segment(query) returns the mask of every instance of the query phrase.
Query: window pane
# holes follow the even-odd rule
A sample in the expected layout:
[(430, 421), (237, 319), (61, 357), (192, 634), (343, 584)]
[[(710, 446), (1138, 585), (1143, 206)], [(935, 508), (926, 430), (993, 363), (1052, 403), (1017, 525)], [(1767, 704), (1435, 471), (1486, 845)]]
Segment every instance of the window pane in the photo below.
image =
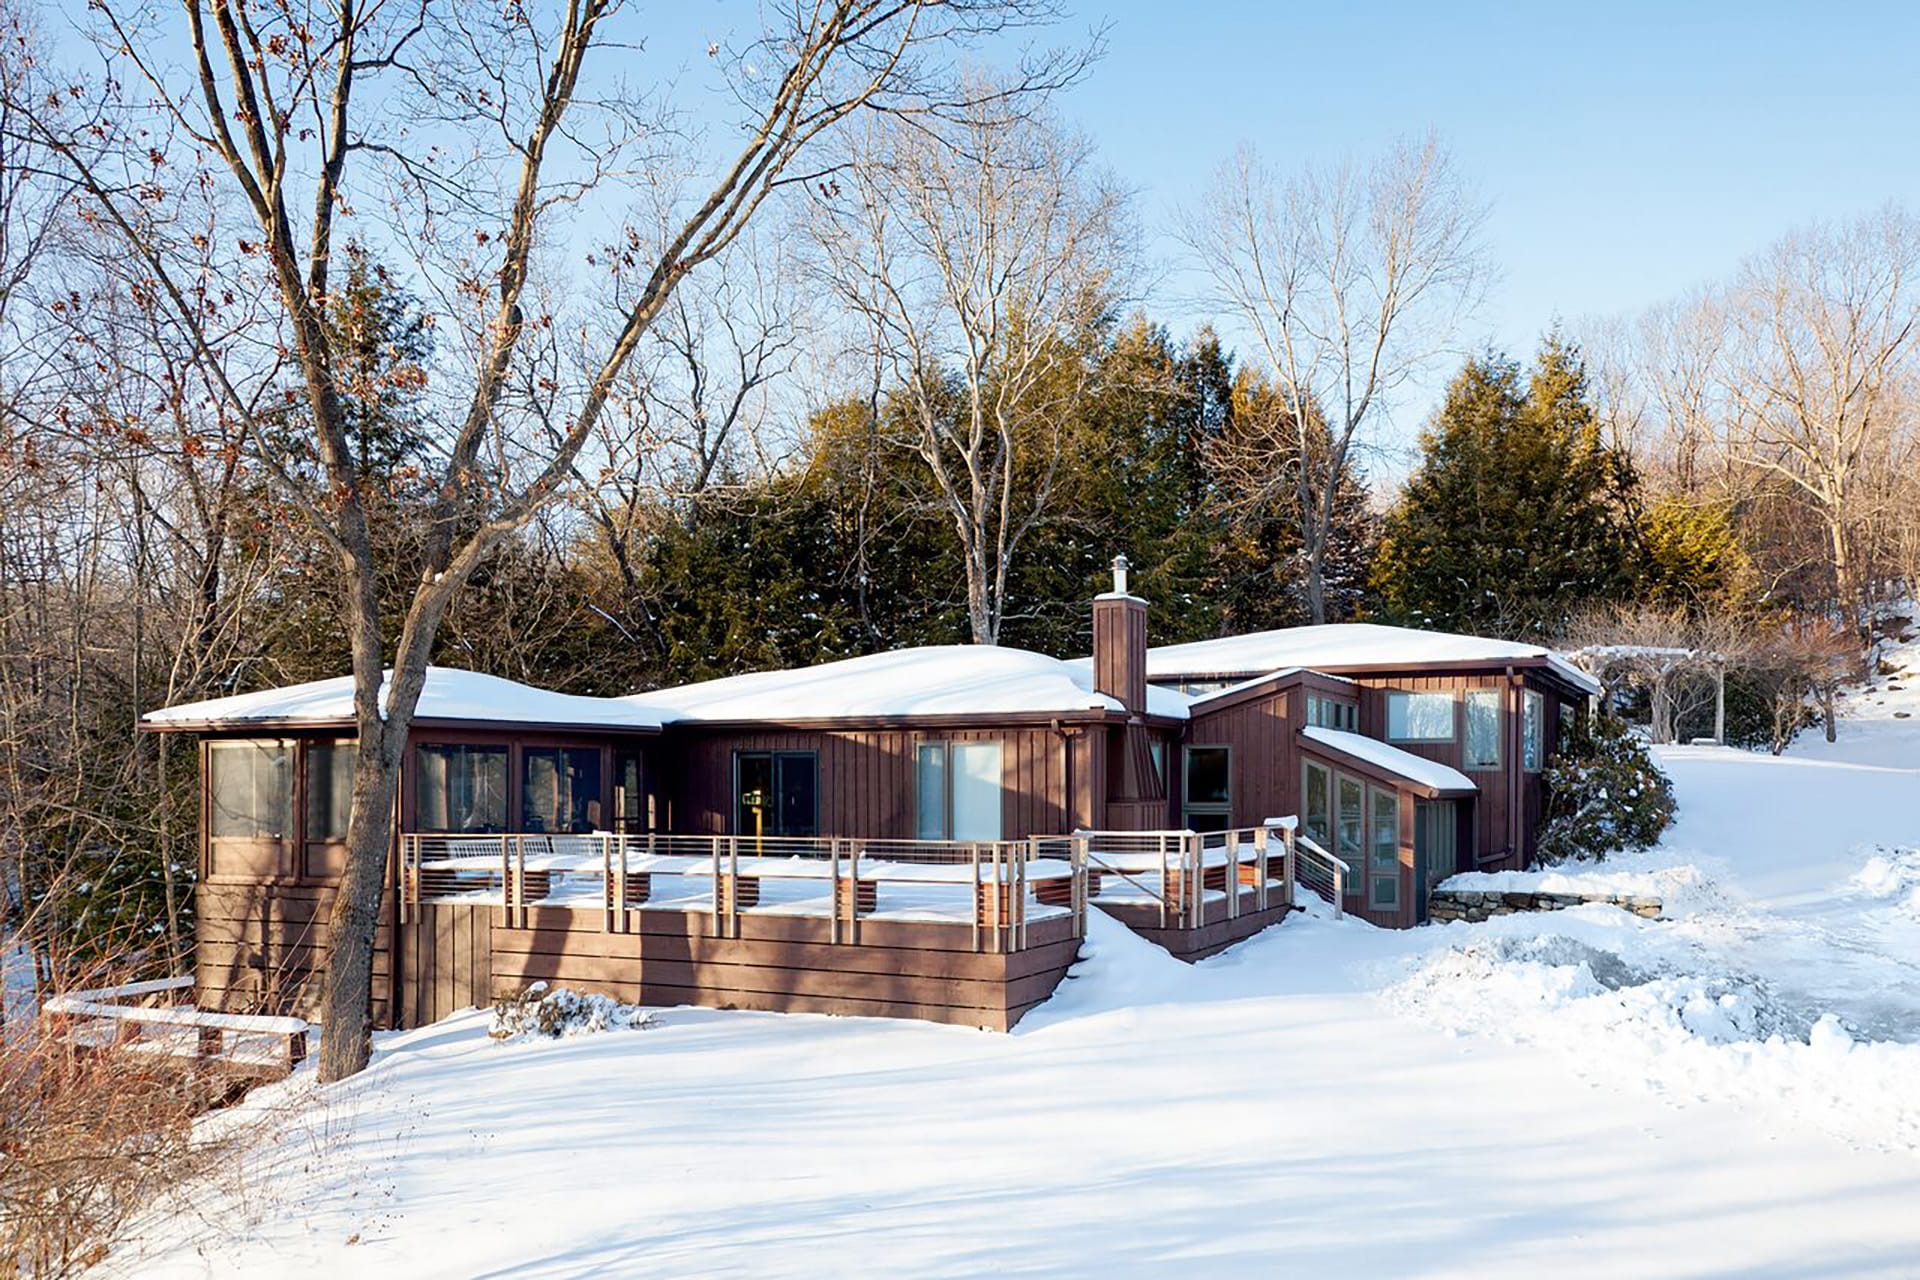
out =
[(736, 753), (735, 763), (737, 792), (736, 797), (735, 832), (742, 835), (769, 835), (777, 833), (772, 804), (773, 778), (773, 756), (763, 752), (746, 753)]
[(642, 758), (639, 752), (623, 751), (615, 754), (615, 816), (617, 828), (623, 831), (644, 831), (648, 827), (642, 773)]
[(600, 823), (600, 750), (593, 748), (530, 748), (523, 749), (522, 804), (522, 831), (586, 833), (597, 829)]
[(350, 813), (353, 775), (357, 751), (354, 741), (312, 743), (307, 750), (306, 807), (306, 840), (345, 840)]
[(1390, 739), (1404, 741), (1451, 741), (1454, 737), (1453, 697), (1448, 693), (1390, 693), (1388, 699), (1388, 735)]
[(451, 744), (428, 744), (417, 747), (418, 814), (421, 830), (447, 832), (500, 832), (506, 830), (508, 763), (506, 747)]
[(1466, 767), (1470, 769), (1494, 769), (1500, 765), (1500, 748), (1499, 739), (1501, 690), (1474, 690), (1467, 693), (1466, 712), (1467, 726)]
[(1331, 834), (1330, 803), (1330, 773), (1322, 766), (1309, 762), (1305, 767), (1304, 827), (1307, 835), (1325, 848), (1329, 843)]
[(212, 837), (227, 838), (280, 839), (288, 831), (291, 806), (291, 785), (288, 744), (281, 742), (217, 742), (210, 745), (209, 760), (211, 811), (208, 824)]
[(1194, 805), (1230, 803), (1229, 750), (1223, 747), (1189, 747), (1186, 752), (1187, 770), (1186, 802)]
[(950, 746), (953, 838), (960, 840), (997, 840), (1001, 838), (1001, 810), (1002, 756), (1000, 743), (957, 743)]
[(784, 836), (810, 837), (817, 834), (817, 800), (818, 758), (812, 752), (802, 753), (783, 753), (776, 757), (775, 779), (778, 833)]
[(1523, 694), (1523, 763), (1526, 771), (1538, 771), (1541, 767), (1543, 700), (1541, 694), (1529, 690)]
[(916, 766), (916, 835), (920, 840), (937, 840), (948, 838), (947, 811), (948, 796), (946, 750), (944, 744), (923, 744), (918, 747)]
[(1394, 792), (1376, 789), (1371, 791), (1371, 854), (1374, 870), (1397, 874), (1399, 863), (1399, 813), (1398, 798)]
[(1355, 780), (1341, 775), (1337, 780), (1337, 847), (1334, 851), (1351, 870), (1346, 890), (1353, 895), (1363, 892), (1365, 880), (1364, 849), (1365, 810), (1363, 785)]
[(1372, 895), (1369, 902), (1372, 907), (1390, 909), (1398, 906), (1398, 895), (1399, 881), (1398, 876), (1376, 876), (1372, 877)]

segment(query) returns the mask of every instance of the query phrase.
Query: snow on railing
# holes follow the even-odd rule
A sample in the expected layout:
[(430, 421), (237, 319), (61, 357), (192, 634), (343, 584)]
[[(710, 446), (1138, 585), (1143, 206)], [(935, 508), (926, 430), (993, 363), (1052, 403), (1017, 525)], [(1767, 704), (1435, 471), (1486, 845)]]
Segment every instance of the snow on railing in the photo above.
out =
[(306, 1057), (309, 1023), (294, 1017), (219, 1013), (171, 1005), (151, 1006), (126, 1002), (193, 990), (195, 978), (183, 976), (59, 994), (47, 999), (40, 1013), (49, 1031), (79, 1049), (116, 1050), (277, 1074), (289, 1073)]
[(1075, 848), (1052, 849), (1046, 837), (1012, 841), (942, 841), (734, 835), (505, 833), (484, 835), (405, 833), (401, 839), (401, 918), (414, 921), (423, 902), (483, 902), (500, 906), (507, 927), (526, 927), (533, 906), (598, 904), (608, 933), (631, 930), (629, 911), (655, 899), (655, 877), (679, 877), (707, 885), (702, 895), (717, 937), (739, 937), (741, 912), (762, 906), (762, 882), (809, 882), (829, 888), (829, 942), (857, 942), (862, 919), (876, 911), (880, 884), (913, 885), (916, 893), (968, 895), (975, 950), (1018, 951), (1029, 945), (1030, 900), (1069, 910), (1075, 937), (1084, 930), (1084, 867)]

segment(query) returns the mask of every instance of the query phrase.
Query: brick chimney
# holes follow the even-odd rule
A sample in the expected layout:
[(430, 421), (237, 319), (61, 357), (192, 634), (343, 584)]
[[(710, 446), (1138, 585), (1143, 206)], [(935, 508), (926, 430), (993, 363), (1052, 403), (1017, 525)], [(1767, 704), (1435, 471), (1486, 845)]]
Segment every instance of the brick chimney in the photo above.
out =
[(1123, 553), (1113, 559), (1113, 591), (1096, 596), (1093, 605), (1093, 669), (1095, 690), (1118, 699), (1132, 715), (1144, 714), (1146, 703), (1147, 604), (1128, 590), (1128, 560)]

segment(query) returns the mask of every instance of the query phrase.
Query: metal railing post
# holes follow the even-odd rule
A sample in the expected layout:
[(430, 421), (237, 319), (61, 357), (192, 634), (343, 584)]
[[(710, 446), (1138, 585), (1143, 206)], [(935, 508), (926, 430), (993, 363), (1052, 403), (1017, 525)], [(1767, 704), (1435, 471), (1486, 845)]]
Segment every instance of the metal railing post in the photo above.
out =
[(1292, 827), (1285, 827), (1282, 833), (1282, 850), (1283, 872), (1282, 879), (1285, 892), (1285, 905), (1290, 909), (1296, 905), (1297, 863), (1296, 829)]
[(1229, 831), (1224, 838), (1224, 852), (1226, 859), (1226, 889), (1228, 897), (1228, 916), (1230, 920), (1237, 919), (1240, 894), (1239, 831)]
[(830, 878), (830, 917), (829, 940), (830, 944), (839, 944), (840, 937), (840, 839), (836, 836), (829, 841)]

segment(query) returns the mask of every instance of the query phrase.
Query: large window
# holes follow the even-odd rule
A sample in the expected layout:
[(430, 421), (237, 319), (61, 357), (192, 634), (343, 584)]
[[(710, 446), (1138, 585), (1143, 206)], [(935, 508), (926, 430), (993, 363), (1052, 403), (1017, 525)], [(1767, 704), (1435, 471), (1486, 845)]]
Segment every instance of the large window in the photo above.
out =
[(496, 833), (506, 831), (508, 808), (508, 751), (504, 746), (435, 743), (418, 746), (416, 753), (418, 784), (418, 825), (422, 831), (443, 832)]
[(1465, 767), (1470, 770), (1493, 770), (1499, 768), (1501, 761), (1500, 733), (1502, 689), (1475, 689), (1466, 694), (1466, 740)]
[(1530, 773), (1541, 770), (1542, 760), (1544, 706), (1542, 694), (1528, 689), (1523, 695), (1523, 768)]
[(1364, 896), (1368, 877), (1366, 866), (1364, 785), (1357, 780), (1343, 775), (1336, 775), (1337, 818), (1335, 854), (1350, 868), (1344, 888), (1348, 896)]
[(735, 832), (744, 835), (811, 837), (818, 834), (818, 755), (810, 751), (794, 752), (735, 752), (736, 799)]
[(1368, 879), (1370, 886), (1368, 902), (1371, 907), (1381, 909), (1398, 908), (1401, 871), (1399, 856), (1399, 801), (1395, 791), (1369, 787), (1370, 807), (1369, 858)]
[(1331, 798), (1332, 776), (1327, 767), (1309, 760), (1304, 765), (1303, 829), (1305, 834), (1326, 850), (1331, 845)]
[(920, 839), (995, 840), (1002, 838), (1002, 745), (996, 742), (919, 743), (916, 759), (916, 832)]
[(522, 750), (522, 831), (584, 833), (601, 828), (601, 751), (597, 748), (567, 747), (527, 747)]
[(1309, 694), (1307, 700), (1307, 721), (1310, 726), (1320, 727), (1350, 732), (1358, 732), (1358, 706), (1356, 702), (1351, 702), (1315, 694)]
[(1227, 829), (1231, 818), (1231, 751), (1226, 746), (1189, 746), (1185, 752), (1185, 826), (1194, 831), (1211, 831)]
[(1447, 742), (1455, 739), (1454, 700), (1449, 693), (1424, 693), (1390, 692), (1387, 699), (1389, 740), (1416, 742)]
[(275, 840), (290, 835), (291, 799), (290, 744), (280, 741), (216, 741), (209, 745), (210, 836), (219, 838)]
[(351, 805), (353, 778), (357, 751), (355, 741), (311, 742), (306, 751), (305, 839), (309, 841), (338, 841), (346, 838)]

